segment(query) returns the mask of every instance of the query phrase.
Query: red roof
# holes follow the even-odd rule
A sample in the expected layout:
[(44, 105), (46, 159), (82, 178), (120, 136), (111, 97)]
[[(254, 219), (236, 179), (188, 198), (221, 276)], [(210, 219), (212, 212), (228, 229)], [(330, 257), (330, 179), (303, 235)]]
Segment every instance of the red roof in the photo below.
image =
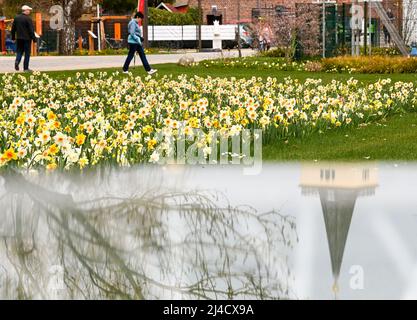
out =
[(171, 4), (164, 4), (173, 12), (178, 12), (178, 9)]
[(175, 7), (171, 4), (166, 4), (168, 3), (161, 2), (159, 6), (157, 7), (161, 9), (161, 7), (167, 9), (167, 10), (172, 12), (175, 13), (180, 13), (180, 11)]

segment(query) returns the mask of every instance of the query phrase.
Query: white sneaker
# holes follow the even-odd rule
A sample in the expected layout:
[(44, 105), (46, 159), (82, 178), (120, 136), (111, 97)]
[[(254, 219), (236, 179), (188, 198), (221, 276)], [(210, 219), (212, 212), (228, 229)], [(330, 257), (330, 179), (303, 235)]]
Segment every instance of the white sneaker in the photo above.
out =
[(149, 76), (150, 75), (154, 74), (159, 70), (154, 69), (150, 69), (152, 70), (148, 71)]
[(123, 74), (129, 74), (129, 71), (123, 71)]

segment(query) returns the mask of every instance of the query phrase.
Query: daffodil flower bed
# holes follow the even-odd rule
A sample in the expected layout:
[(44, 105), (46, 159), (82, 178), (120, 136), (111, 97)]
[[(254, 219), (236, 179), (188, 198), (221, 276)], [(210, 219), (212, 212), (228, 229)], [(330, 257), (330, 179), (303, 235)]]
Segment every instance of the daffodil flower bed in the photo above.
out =
[(292, 61), (288, 61), (282, 58), (276, 59), (271, 58), (267, 59), (262, 59), (250, 57), (245, 57), (243, 58), (230, 58), (210, 60), (204, 60), (200, 62), (195, 63), (193, 67), (200, 67), (202, 66), (206, 68), (216, 67), (227, 68), (248, 68), (258, 70), (290, 71), (307, 71), (306, 66), (310, 61)]
[(232, 68), (258, 70), (285, 71), (312, 72), (339, 73), (344, 73), (353, 74), (357, 73), (364, 74), (391, 74), (406, 73), (408, 74), (417, 72), (417, 58), (413, 58), (398, 56), (377, 56), (362, 56), (358, 57), (342, 56), (318, 60), (292, 61), (288, 61), (283, 58), (269, 58), (257, 57), (231, 58), (212, 60), (205, 60), (194, 64), (194, 67), (216, 68)]
[(198, 142), (207, 157), (210, 152), (210, 141), (214, 132), (229, 137), (239, 134), (244, 129), (262, 129), (264, 143), (272, 143), (292, 136), (303, 137), (312, 133), (341, 127), (356, 126), (384, 117), (390, 114), (412, 110), (416, 104), (416, 90), (413, 83), (400, 82), (394, 83), (389, 79), (380, 80), (372, 84), (363, 84), (353, 79), (344, 82), (336, 81), (326, 84), (319, 80), (308, 79), (304, 82), (288, 78), (283, 83), (274, 78), (263, 79), (254, 77), (250, 79), (173, 76), (165, 76), (157, 78), (122, 77), (117, 73), (111, 74), (102, 72), (81, 74), (62, 80), (53, 78), (47, 74), (35, 73), (27, 77), (16, 74), (8, 74), (0, 76), (0, 166), (30, 169), (67, 169), (109, 164), (125, 166), (141, 163), (155, 162), (158, 158), (158, 152), (172, 148), (166, 140), (160, 141), (155, 136), (163, 131), (164, 136), (192, 136), (195, 128), (205, 133)]

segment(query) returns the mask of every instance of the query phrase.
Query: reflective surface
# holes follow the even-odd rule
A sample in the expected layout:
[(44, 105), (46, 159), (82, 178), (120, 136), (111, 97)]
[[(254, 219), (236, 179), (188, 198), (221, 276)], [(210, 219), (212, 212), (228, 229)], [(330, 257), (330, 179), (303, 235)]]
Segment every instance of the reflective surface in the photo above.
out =
[(302, 164), (273, 164), (265, 166), (258, 176), (244, 176), (241, 167), (146, 167), (124, 170), (103, 170), (76, 176), (56, 173), (42, 175), (30, 173), (0, 175), (0, 299), (111, 299), (336, 299), (358, 299), (417, 298), (417, 166), (412, 164), (374, 163), (356, 164), (306, 163)]

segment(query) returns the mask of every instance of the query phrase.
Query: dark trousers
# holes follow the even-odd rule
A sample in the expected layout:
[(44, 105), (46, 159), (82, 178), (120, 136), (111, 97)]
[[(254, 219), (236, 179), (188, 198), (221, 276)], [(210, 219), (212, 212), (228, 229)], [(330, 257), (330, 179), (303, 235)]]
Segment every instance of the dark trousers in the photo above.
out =
[(130, 44), (129, 42), (129, 52), (123, 68), (124, 71), (128, 71), (131, 62), (134, 57), (135, 53), (138, 52), (143, 65), (146, 71), (150, 71), (151, 69), (147, 59), (143, 48), (142, 45), (138, 44)]
[(25, 55), (24, 62), (24, 70), (28, 70), (29, 69), (29, 65), (31, 52), (31, 44), (32, 40), (27, 40), (17, 39), (16, 44), (16, 53), (17, 51), (16, 60), (16, 64), (19, 65), (23, 56), (23, 54)]

